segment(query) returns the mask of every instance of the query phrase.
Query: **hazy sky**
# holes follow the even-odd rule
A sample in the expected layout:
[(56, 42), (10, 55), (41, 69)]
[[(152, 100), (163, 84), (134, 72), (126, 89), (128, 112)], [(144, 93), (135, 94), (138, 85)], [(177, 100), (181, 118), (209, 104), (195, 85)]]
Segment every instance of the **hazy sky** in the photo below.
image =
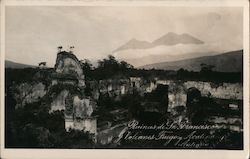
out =
[(61, 7), (52, 7), (44, 6), (40, 7), (12, 6), (6, 7), (6, 59), (22, 63), (37, 65), (38, 62), (47, 61), (50, 66), (53, 66), (56, 60), (57, 46), (61, 45), (66, 49), (71, 45), (75, 46), (74, 52), (79, 59), (89, 58), (94, 59), (102, 58), (109, 54), (114, 50), (128, 41), (133, 38), (140, 40), (152, 41), (169, 32), (174, 32), (178, 34), (187, 33), (205, 42), (206, 45), (212, 45), (216, 44), (222, 51), (243, 49), (243, 9), (235, 7), (217, 8), (205, 7), (124, 7)]

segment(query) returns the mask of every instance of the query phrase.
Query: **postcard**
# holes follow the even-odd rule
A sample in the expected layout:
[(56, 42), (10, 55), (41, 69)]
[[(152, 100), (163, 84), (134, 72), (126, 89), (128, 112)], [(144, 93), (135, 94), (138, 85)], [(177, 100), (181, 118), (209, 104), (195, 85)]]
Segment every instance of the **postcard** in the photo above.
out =
[(146, 158), (247, 158), (249, 151), (249, 1), (197, 1), (128, 1), (124, 0), (118, 1), (73, 1), (62, 0), (30, 1), (7, 0), (1, 2), (1, 158)]

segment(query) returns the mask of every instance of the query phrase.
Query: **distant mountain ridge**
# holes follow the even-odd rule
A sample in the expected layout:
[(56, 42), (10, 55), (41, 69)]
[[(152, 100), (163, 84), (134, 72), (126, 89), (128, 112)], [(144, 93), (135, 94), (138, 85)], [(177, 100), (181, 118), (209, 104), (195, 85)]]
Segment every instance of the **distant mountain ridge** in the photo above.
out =
[(154, 68), (155, 69), (174, 70), (178, 70), (181, 68), (191, 71), (200, 71), (201, 67), (200, 66), (202, 63), (215, 66), (214, 70), (220, 72), (242, 72), (243, 68), (243, 50), (239, 50), (237, 51), (227, 52), (222, 54), (211, 56), (206, 56), (195, 58), (188, 59), (170, 62), (165, 62), (150, 64), (139, 67), (139, 68), (150, 69)]
[(151, 48), (162, 45), (168, 46), (180, 44), (203, 44), (204, 42), (186, 33), (182, 34), (177, 34), (172, 32), (168, 32), (168, 33), (155, 40), (152, 42), (138, 40), (133, 38), (123, 45), (113, 51), (113, 52), (117, 52), (122, 50), (135, 49), (146, 49)]
[[(142, 66), (138, 67), (139, 68), (148, 69), (152, 69), (152, 68), (156, 69), (171, 70), (178, 70), (181, 68), (191, 71), (200, 71), (201, 67), (200, 66), (202, 63), (215, 66), (214, 70), (220, 72), (242, 72), (243, 70), (243, 50), (238, 50), (236, 51), (228, 52), (217, 55), (209, 56), (204, 56), (200, 57), (181, 60), (168, 62), (155, 63)], [(35, 68), (36, 66), (24, 64), (19, 63), (7, 60), (5, 60), (5, 68), (31, 68)]]
[(186, 33), (179, 35), (175, 33), (171, 32), (168, 33), (158, 39), (157, 39), (152, 43), (155, 45), (168, 45), (185, 44), (203, 44), (204, 42)]
[(133, 38), (133, 39), (130, 40), (125, 44), (121, 46), (117, 49), (112, 52), (116, 52), (121, 50), (132, 49), (144, 49), (151, 48), (153, 45), (149, 42), (145, 41), (141, 41)]
[(20, 68), (18, 69), (27, 68), (35, 68), (36, 66), (24, 64), (19, 63), (8, 60), (5, 60), (5, 68)]

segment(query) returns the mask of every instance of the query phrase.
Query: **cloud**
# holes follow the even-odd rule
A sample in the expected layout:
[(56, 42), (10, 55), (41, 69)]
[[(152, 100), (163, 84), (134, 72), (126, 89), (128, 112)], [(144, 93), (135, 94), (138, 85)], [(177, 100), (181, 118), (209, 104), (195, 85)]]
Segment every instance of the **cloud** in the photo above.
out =
[(77, 6), (23, 6), (10, 6), (6, 8), (6, 58), (18, 62), (29, 64), (36, 64), (41, 61), (47, 61), (48, 65), (53, 66), (55, 62), (57, 46), (62, 45), (66, 47), (71, 45), (75, 45), (75, 55), (81, 59), (86, 58), (101, 58), (109, 54), (114, 50), (132, 38), (141, 39), (148, 41), (155, 39), (168, 32), (183, 33), (188, 33), (209, 44), (220, 43), (220, 50), (243, 47), (243, 13), (243, 9), (238, 7), (160, 7), (132, 7), (120, 6), (122, 7), (90, 6), (81, 7)]

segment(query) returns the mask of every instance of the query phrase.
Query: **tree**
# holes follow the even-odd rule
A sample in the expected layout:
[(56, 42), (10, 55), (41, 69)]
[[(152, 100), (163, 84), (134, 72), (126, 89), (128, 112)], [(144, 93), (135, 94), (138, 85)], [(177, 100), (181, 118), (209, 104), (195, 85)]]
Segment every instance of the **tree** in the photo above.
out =
[(81, 62), (81, 66), (83, 70), (83, 71), (88, 72), (93, 69), (93, 65), (91, 64), (90, 60), (86, 59), (79, 61)]
[(130, 64), (129, 64), (125, 61), (121, 61), (120, 64), (121, 69), (130, 69), (135, 68)]
[(101, 78), (109, 78), (115, 74), (119, 73), (120, 67), (119, 67), (120, 65), (118, 61), (116, 60), (114, 56), (110, 55), (107, 56), (109, 57), (102, 60), (98, 61), (98, 66), (96, 70), (98, 72), (96, 72), (100, 79)]
[(215, 66), (214, 65), (210, 65), (202, 63), (200, 64), (201, 68), (201, 72), (206, 73), (214, 71), (213, 70), (214, 67), (215, 69)]
[(177, 72), (178, 77), (182, 79), (183, 78), (187, 78), (189, 73), (188, 70), (186, 70), (182, 68), (180, 68)]

